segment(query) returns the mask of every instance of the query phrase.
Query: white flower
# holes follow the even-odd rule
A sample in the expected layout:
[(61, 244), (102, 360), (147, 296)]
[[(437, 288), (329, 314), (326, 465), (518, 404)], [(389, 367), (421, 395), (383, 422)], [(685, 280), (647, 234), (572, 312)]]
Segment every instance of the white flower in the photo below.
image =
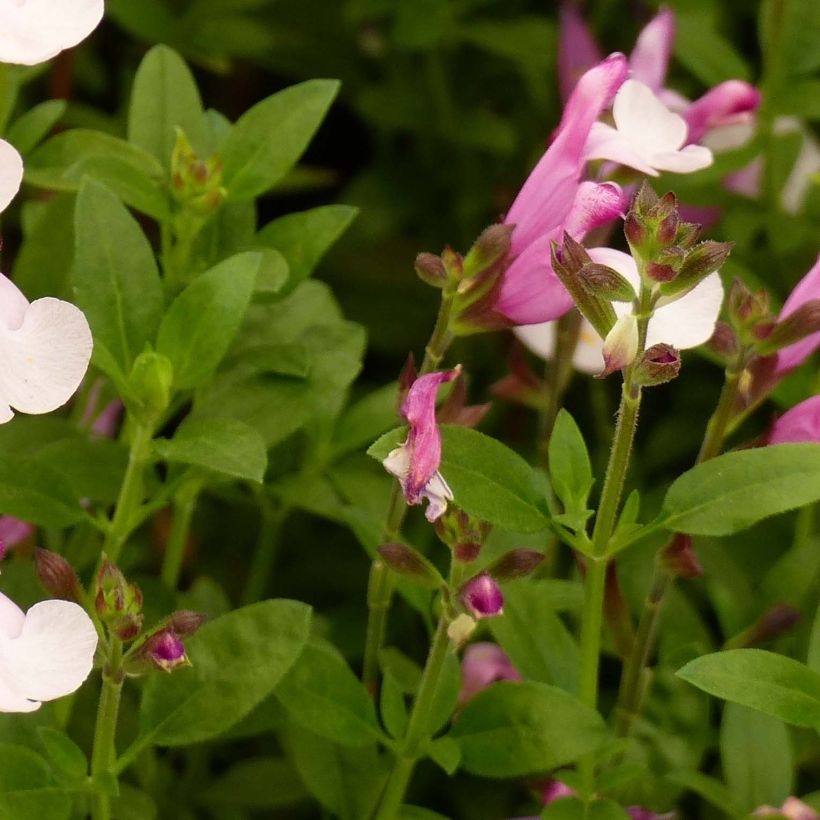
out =
[(0, 0), (0, 62), (31, 65), (47, 61), (63, 50), (76, 45), (88, 36), (96, 27), (102, 18), (104, 10), (103, 0)]
[(624, 82), (615, 97), (613, 108), (614, 127), (600, 122), (593, 124), (585, 149), (585, 159), (606, 159), (625, 165), (652, 176), (658, 176), (660, 171), (687, 173), (702, 169), (712, 164), (713, 158), (710, 150), (700, 145), (685, 145), (689, 128), (684, 119), (667, 108), (648, 86), (641, 82), (631, 79)]
[[(675, 301), (656, 308), (648, 326), (646, 348), (661, 343), (669, 344), (679, 350), (693, 348), (708, 341), (713, 333), (723, 299), (723, 288), (718, 272), (712, 272), (690, 291)], [(590, 324), (583, 318), (578, 341), (572, 364), (581, 372), (598, 375), (604, 368), (603, 342)], [(515, 328), (515, 334), (530, 350), (545, 359), (551, 359), (554, 352), (556, 322), (546, 323)], [(593, 261), (613, 268), (623, 275), (637, 291), (640, 287), (640, 278), (634, 260), (629, 254), (608, 248), (593, 248), (588, 251)], [(612, 302), (617, 316), (621, 317), (631, 312), (631, 303)]]
[(88, 676), (92, 668), (98, 637), (92, 621), (83, 609), (75, 603), (61, 600), (50, 600), (35, 604), (25, 613), (5, 595), (0, 594), (0, 712), (29, 712), (37, 710), (43, 701), (51, 700), (73, 693)]

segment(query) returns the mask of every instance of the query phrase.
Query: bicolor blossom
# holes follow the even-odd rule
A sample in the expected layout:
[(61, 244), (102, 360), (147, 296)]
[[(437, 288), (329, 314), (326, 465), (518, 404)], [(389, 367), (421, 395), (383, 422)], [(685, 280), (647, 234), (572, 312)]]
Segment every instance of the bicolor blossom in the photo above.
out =
[(98, 636), (91, 619), (79, 605), (69, 601), (51, 600), (37, 603), (25, 613), (5, 595), (0, 594), (0, 712), (29, 712), (37, 710), (43, 701), (53, 700), (76, 691), (91, 672)]
[(76, 45), (86, 38), (99, 24), (104, 12), (104, 0), (0, 0), (0, 62), (31, 65), (49, 60), (65, 49)]
[(509, 324), (530, 324), (556, 319), (572, 307), (572, 300), (552, 270), (550, 260), (550, 241), (560, 239), (564, 231), (579, 240), (590, 230), (622, 214), (624, 202), (620, 187), (609, 183), (580, 182), (586, 162), (584, 149), (594, 122), (611, 101), (626, 77), (627, 65), (624, 55), (613, 54), (584, 74), (578, 82), (566, 106), (554, 139), (527, 179), (506, 216), (505, 223), (513, 226), (509, 266), (504, 273), (494, 306), (495, 312)]
[(446, 511), (447, 503), (453, 499), (453, 493), (439, 470), (441, 459), (441, 435), (436, 419), (436, 397), (440, 385), (457, 377), (461, 369), (457, 367), (449, 371), (434, 372), (416, 379), (410, 388), (401, 409), (401, 414), (407, 421), (410, 427), (407, 439), (401, 446), (391, 451), (383, 462), (385, 469), (399, 479), (407, 503), (412, 505), (421, 503), (424, 498), (428, 501), (426, 516), (429, 521), (434, 521)]
[(502, 648), (493, 643), (487, 642), (477, 642), (467, 647), (462, 658), (461, 669), (462, 682), (459, 697), (459, 703), (463, 704), (478, 693), (497, 681), (521, 681), (522, 677)]
[[(714, 330), (723, 299), (723, 289), (719, 274), (714, 271), (686, 294), (672, 302), (658, 306), (648, 324), (646, 347), (664, 343), (679, 350), (693, 348), (708, 341)], [(573, 363), (579, 371), (592, 374), (600, 373), (604, 368), (603, 341), (586, 319), (582, 319), (582, 323)], [(556, 327), (553, 322), (515, 328), (515, 333), (527, 347), (542, 358), (550, 359), (554, 351)], [(607, 248), (594, 248), (587, 251), (594, 262), (606, 265), (616, 270), (638, 291), (640, 285), (640, 276), (633, 258), (624, 252)], [(613, 307), (618, 317), (628, 315), (632, 308), (631, 303), (613, 302)]]

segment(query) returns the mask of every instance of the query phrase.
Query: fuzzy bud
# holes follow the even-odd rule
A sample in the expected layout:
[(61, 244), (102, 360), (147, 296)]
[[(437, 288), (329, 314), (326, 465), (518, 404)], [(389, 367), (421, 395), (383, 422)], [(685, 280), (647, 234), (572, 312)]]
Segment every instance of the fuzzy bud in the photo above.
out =
[(194, 635), (205, 622), (208, 619), (206, 614), (188, 610), (182, 610), (173, 613), (169, 616), (166, 622), (167, 628), (173, 631), (174, 634), (181, 639), (185, 639)]
[(680, 371), (681, 361), (679, 352), (673, 347), (665, 343), (659, 343), (651, 347), (644, 352), (640, 362), (636, 367), (633, 374), (634, 383), (646, 387), (659, 385), (668, 382), (677, 377)]
[(485, 229), (479, 236), (464, 259), (463, 265), (464, 275), (470, 277), (477, 275), (505, 258), (509, 252), (511, 244), (511, 237), (515, 226), (504, 224), (494, 224)]
[(727, 303), (729, 319), (734, 328), (738, 330), (750, 330), (762, 322), (768, 321), (771, 317), (768, 293), (764, 290), (753, 294), (740, 279), (735, 279), (730, 288)]
[(613, 326), (604, 340), (603, 355), (605, 366), (603, 371), (596, 378), (604, 378), (616, 371), (631, 365), (637, 356), (639, 340), (637, 320), (631, 312), (620, 317)]
[(739, 348), (737, 336), (732, 328), (726, 323), (722, 321), (718, 321), (715, 326), (714, 332), (708, 343), (710, 349), (726, 361), (735, 357)]
[(52, 597), (75, 602), (79, 602), (82, 597), (82, 587), (76, 573), (65, 558), (58, 554), (41, 548), (35, 548), (35, 572), (40, 583)]
[(459, 597), (464, 608), (477, 620), (487, 617), (491, 617), (503, 614), (503, 595), (495, 579), (488, 572), (483, 572), (472, 578), (464, 584), (459, 592)]
[(128, 583), (123, 574), (117, 567), (105, 558), (95, 580), (95, 608), (102, 621), (107, 624), (113, 633), (122, 640), (132, 640), (140, 633), (143, 621), (142, 609), (143, 601), (142, 592), (136, 584)]
[(415, 550), (405, 545), (396, 543), (391, 543), (380, 546), (377, 550), (385, 564), (393, 571), (423, 586), (433, 589), (441, 588), (444, 582), (440, 574), (435, 568), (425, 557)]
[(591, 262), (584, 265), (580, 270), (578, 275), (581, 281), (588, 291), (608, 301), (630, 302), (637, 298), (634, 288), (629, 281), (614, 269), (602, 264)]
[(486, 571), (494, 578), (498, 580), (510, 580), (526, 576), (533, 572), (544, 559), (543, 553), (530, 549), (521, 548), (512, 550), (506, 553), (490, 565)]
[(803, 304), (784, 319), (773, 325), (770, 330), (756, 350), (763, 355), (771, 354), (782, 348), (793, 344), (814, 333), (820, 331), (820, 299), (814, 299)]
[(671, 282), (676, 276), (677, 272), (671, 265), (652, 262), (647, 262), (646, 269), (647, 274), (652, 281), (659, 283)]
[(190, 666), (183, 643), (175, 633), (170, 628), (165, 628), (147, 638), (139, 651), (140, 657), (156, 668), (169, 672), (181, 666)]
[(670, 575), (689, 580), (699, 577), (703, 574), (703, 570), (694, 551), (692, 539), (690, 535), (678, 533), (674, 535), (672, 539), (662, 551), (660, 557), (661, 564)]
[(448, 281), (448, 275), (441, 258), (433, 253), (423, 252), (417, 255), (415, 261), (415, 270), (420, 279), (431, 286), (438, 288), (444, 288)]
[(734, 242), (726, 242), (704, 241), (692, 248), (687, 254), (675, 278), (660, 285), (660, 291), (663, 296), (679, 296), (689, 291), (710, 274), (719, 270), (726, 260), (734, 246)]

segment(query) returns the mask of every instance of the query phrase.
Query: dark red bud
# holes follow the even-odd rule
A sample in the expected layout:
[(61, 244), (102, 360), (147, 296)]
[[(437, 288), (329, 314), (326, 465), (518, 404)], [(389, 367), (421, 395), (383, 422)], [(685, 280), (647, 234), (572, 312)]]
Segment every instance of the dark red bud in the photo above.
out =
[(487, 567), (487, 572), (498, 580), (509, 580), (526, 576), (533, 572), (544, 559), (543, 553), (530, 549), (521, 548), (509, 551)]
[(188, 610), (183, 610), (172, 613), (167, 620), (167, 627), (173, 631), (175, 635), (182, 639), (188, 638), (195, 634), (207, 619), (206, 614)]
[(82, 596), (82, 587), (76, 573), (66, 559), (56, 553), (40, 548), (35, 549), (35, 572), (40, 583), (53, 597), (75, 602), (79, 601)]
[(703, 569), (698, 560), (693, 548), (692, 536), (677, 533), (662, 551), (660, 557), (661, 564), (672, 576), (687, 579), (693, 579), (699, 577), (703, 574)]
[(673, 280), (676, 276), (676, 272), (674, 268), (667, 264), (661, 264), (653, 262), (648, 262), (646, 268), (648, 276), (653, 280), (660, 283)]

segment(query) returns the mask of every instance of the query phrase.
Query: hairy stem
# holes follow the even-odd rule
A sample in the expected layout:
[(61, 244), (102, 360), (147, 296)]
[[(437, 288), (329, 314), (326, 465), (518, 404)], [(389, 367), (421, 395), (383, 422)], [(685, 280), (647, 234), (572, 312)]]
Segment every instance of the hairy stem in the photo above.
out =
[(111, 803), (110, 799), (111, 783), (101, 782), (112, 778), (116, 784), (115, 762), (116, 758), (115, 736), (123, 679), (120, 663), (122, 658), (122, 642), (112, 637), (109, 659), (102, 672), (102, 685), (95, 728), (91, 767), (91, 772), (94, 783), (95, 793), (92, 800), (92, 820), (111, 820)]

